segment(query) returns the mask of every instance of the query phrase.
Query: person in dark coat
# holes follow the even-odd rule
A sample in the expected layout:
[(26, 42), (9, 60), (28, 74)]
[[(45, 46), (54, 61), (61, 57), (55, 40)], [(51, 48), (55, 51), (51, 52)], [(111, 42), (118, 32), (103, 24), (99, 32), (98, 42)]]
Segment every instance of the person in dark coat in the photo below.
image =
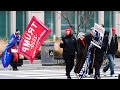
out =
[[(88, 68), (88, 75), (92, 76), (93, 74), (93, 49), (90, 49), (91, 52), (90, 57), (91, 63), (90, 61), (90, 66)], [(86, 42), (89, 48), (89, 46), (92, 40), (93, 28), (91, 28), (91, 30), (89, 34), (85, 35), (86, 41)]]
[(86, 42), (85, 35), (84, 33), (80, 32), (78, 35), (77, 43), (78, 47), (78, 52), (75, 66), (74, 71), (76, 74), (79, 74), (83, 66), (83, 65), (85, 62), (87, 54), (87, 49), (88, 47)]
[(62, 36), (62, 40), (60, 44), (60, 47), (63, 48), (63, 59), (65, 60), (66, 66), (66, 73), (67, 79), (71, 79), (70, 73), (73, 68), (74, 64), (75, 54), (76, 51), (77, 53), (77, 43), (76, 39), (72, 33), (72, 30), (69, 26), (67, 29), (66, 27), (65, 33), (66, 34)]
[(107, 56), (109, 63), (104, 67), (103, 72), (105, 73), (110, 67), (110, 72), (111, 70), (110, 75), (113, 76), (114, 74), (114, 59), (115, 53), (116, 53), (118, 48), (118, 44), (117, 35), (115, 34), (116, 32), (115, 28), (113, 26), (112, 31), (112, 36), (111, 41), (108, 45), (107, 43), (108, 46), (107, 51)]
[(100, 69), (103, 62), (103, 58), (105, 51), (106, 53), (107, 41), (106, 42), (107, 38), (104, 33), (104, 36), (101, 49), (95, 46), (94, 49), (94, 62), (95, 74), (94, 78), (96, 79), (100, 79), (101, 78), (100, 75)]

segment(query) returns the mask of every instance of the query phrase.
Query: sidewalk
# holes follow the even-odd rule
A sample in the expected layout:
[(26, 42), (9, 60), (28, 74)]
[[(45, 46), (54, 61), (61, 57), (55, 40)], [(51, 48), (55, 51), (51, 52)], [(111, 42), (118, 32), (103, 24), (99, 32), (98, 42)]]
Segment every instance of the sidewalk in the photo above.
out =
[[(29, 63), (31, 62), (28, 60), (24, 60), (23, 63), (23, 65), (18, 67), (19, 70), (40, 70), (45, 69), (49, 70), (58, 69), (58, 70), (65, 69), (65, 66), (57, 65), (53, 65), (51, 66), (47, 65), (49, 66), (44, 66), (41, 64), (41, 60), (34, 60), (33, 63)], [(115, 68), (120, 68), (120, 58), (115, 58)], [(8, 68), (3, 68), (1, 61), (0, 62), (0, 70), (10, 70), (11, 68), (10, 64)], [(102, 68), (105, 66), (100, 67)]]
[[(65, 66), (61, 65), (63, 66), (59, 65), (55, 64), (56, 65), (50, 65), (44, 66), (41, 64), (41, 60), (34, 60), (32, 64), (29, 60), (23, 60), (23, 65), (22, 66), (18, 66), (18, 69), (21, 70), (39, 70), (44, 69), (51, 70), (56, 69), (60, 70), (61, 69), (65, 69)], [(0, 70), (9, 70), (13, 68), (9, 65), (7, 68), (3, 68), (1, 61), (0, 62)]]
[(120, 68), (120, 58), (115, 58), (114, 62), (115, 64), (115, 68)]

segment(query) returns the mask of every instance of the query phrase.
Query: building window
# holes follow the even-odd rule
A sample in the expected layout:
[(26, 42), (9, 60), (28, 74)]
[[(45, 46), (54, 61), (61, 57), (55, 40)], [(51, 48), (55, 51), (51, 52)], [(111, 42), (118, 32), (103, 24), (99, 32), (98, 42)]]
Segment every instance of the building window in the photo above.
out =
[(113, 28), (115, 26), (114, 19), (114, 13), (116, 12), (112, 11), (111, 12), (111, 23)]
[[(87, 21), (86, 25), (86, 29), (85, 33), (89, 33), (92, 27), (94, 27), (94, 23), (98, 23), (98, 11), (93, 11), (93, 13), (89, 14), (92, 15)], [(87, 11), (85, 15), (88, 16)], [(84, 20), (88, 18), (86, 16)], [(81, 29), (82, 31), (82, 26)], [(90, 12), (90, 11), (89, 10), (89, 12)], [(92, 12), (92, 11), (91, 11), (91, 12)]]
[(114, 11), (105, 11), (104, 14), (104, 24), (106, 31), (110, 31), (111, 27), (115, 26), (114, 25)]
[(24, 11), (16, 11), (16, 29), (19, 29), (21, 34), (21, 36), (24, 32), (26, 28), (26, 12)]
[(98, 23), (98, 11), (95, 11), (94, 14), (94, 23)]
[(10, 34), (9, 25), (9, 12), (7, 11), (0, 11), (0, 38), (7, 38), (11, 35), (8, 34)]
[(86, 33), (89, 33), (92, 27), (94, 27), (94, 24), (97, 23), (98, 23), (98, 11), (94, 11), (93, 15), (92, 15), (88, 21), (87, 25), (86, 26)]
[(52, 38), (55, 33), (55, 11), (45, 11), (45, 12), (44, 16), (45, 14), (44, 18), (45, 16), (44, 21), (46, 26), (51, 29), (51, 32), (48, 37), (51, 38)]

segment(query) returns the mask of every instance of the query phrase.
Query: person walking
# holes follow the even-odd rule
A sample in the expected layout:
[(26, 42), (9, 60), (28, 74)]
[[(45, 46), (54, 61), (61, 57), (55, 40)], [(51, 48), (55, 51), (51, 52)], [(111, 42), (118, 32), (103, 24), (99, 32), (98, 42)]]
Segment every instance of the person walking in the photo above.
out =
[[(93, 66), (94, 62), (93, 58), (94, 60), (93, 55), (94, 55), (93, 51), (94, 53), (93, 48), (90, 48), (90, 53), (91, 51), (90, 56), (90, 61), (91, 61), (89, 66), (88, 69), (88, 73), (87, 77), (92, 77), (93, 75)], [(87, 46), (88, 44), (88, 48), (90, 46), (93, 36), (93, 27), (92, 27), (89, 34), (87, 35), (85, 35)]]
[(109, 62), (108, 63), (103, 69), (104, 75), (106, 72), (106, 70), (107, 72), (110, 67), (110, 75), (113, 76), (115, 75), (114, 68), (114, 61), (115, 53), (117, 52), (118, 46), (118, 42), (116, 32), (116, 30), (113, 26), (112, 28), (112, 35), (111, 42), (106, 45), (108, 45), (107, 52), (107, 57)]
[[(78, 35), (77, 39), (78, 37), (77, 41), (78, 49), (78, 52), (76, 62), (74, 70), (74, 72), (77, 76), (78, 76), (82, 68), (84, 63), (85, 63), (86, 58), (87, 54), (87, 49), (88, 47), (86, 42), (85, 35), (84, 33), (80, 32)], [(77, 74), (78, 74), (78, 75), (77, 75)]]
[(77, 43), (76, 39), (72, 33), (72, 29), (69, 27), (68, 26), (65, 30), (65, 35), (62, 36), (62, 41), (61, 39), (60, 47), (63, 48), (63, 59), (65, 60), (66, 68), (66, 73), (67, 79), (71, 79), (70, 73), (73, 68), (74, 64), (75, 54), (77, 51)]

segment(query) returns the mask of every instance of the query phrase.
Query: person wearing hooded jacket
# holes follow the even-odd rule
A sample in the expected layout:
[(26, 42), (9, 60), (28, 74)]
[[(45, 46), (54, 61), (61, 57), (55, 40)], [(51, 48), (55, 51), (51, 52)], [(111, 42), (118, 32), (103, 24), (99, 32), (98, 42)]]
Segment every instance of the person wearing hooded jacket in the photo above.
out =
[(74, 71), (76, 74), (76, 75), (79, 74), (83, 66), (83, 64), (84, 64), (86, 59), (88, 46), (86, 42), (85, 34), (81, 32), (78, 34), (77, 44), (78, 48), (78, 53), (75, 66)]
[(103, 58), (104, 54), (105, 53), (107, 48), (106, 49), (107, 45), (107, 38), (106, 33), (104, 33), (104, 37), (102, 43), (101, 49), (96, 46), (94, 46), (94, 63), (95, 73), (94, 78), (97, 79), (101, 79), (100, 74), (100, 69), (103, 62)]
[(19, 42), (21, 37), (20, 34), (20, 30), (17, 29), (15, 33), (13, 33), (10, 37), (10, 39), (14, 39), (19, 38), (17, 40), (12, 46), (9, 50), (11, 50), (12, 54), (12, 61), (11, 59), (10, 64), (12, 67), (13, 71), (18, 71), (17, 65), (18, 63), (19, 55), (17, 51)]
[(110, 67), (110, 75), (113, 76), (115, 75), (114, 68), (114, 58), (116, 51), (117, 53), (118, 46), (118, 42), (115, 28), (113, 26), (112, 29), (112, 35), (111, 42), (107, 44), (108, 48), (107, 49), (107, 57), (109, 62), (103, 69), (104, 74)]
[[(93, 63), (94, 63), (93, 61), (94, 57), (93, 59), (94, 51), (91, 47), (90, 51), (91, 51), (90, 57), (90, 61), (91, 61), (89, 66), (88, 69), (88, 74), (90, 77), (93, 76)], [(94, 30), (92, 26), (90, 33), (86, 35), (85, 35), (87, 46), (88, 44), (88, 49), (92, 40), (93, 34), (93, 32)]]
[(67, 27), (65, 31), (65, 35), (62, 36), (62, 41), (61, 39), (60, 47), (63, 48), (63, 59), (65, 60), (66, 68), (66, 73), (67, 79), (71, 79), (70, 73), (74, 66), (75, 52), (77, 52), (77, 44), (76, 39), (72, 33), (72, 29), (69, 27)]

